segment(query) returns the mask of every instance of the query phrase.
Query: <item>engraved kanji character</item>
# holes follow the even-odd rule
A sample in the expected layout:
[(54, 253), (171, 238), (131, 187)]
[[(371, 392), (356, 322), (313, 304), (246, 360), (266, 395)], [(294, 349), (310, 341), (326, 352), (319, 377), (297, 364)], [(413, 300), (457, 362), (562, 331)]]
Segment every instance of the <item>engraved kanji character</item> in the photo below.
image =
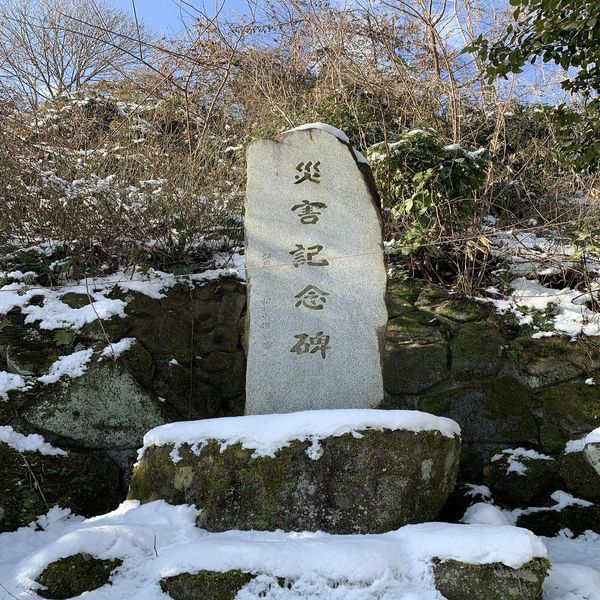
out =
[(298, 355), (309, 353), (313, 354), (319, 352), (324, 360), (326, 357), (326, 351), (330, 349), (329, 343), (330, 341), (330, 336), (319, 330), (313, 337), (305, 333), (303, 333), (293, 336), (298, 340), (295, 345), (291, 348), (290, 352), (294, 352)]
[(321, 202), (311, 202), (307, 200), (303, 200), (301, 204), (294, 205), (291, 210), (295, 212), (300, 209), (299, 216), (302, 224), (315, 224), (319, 221), (319, 217), (322, 213), (318, 209), (326, 208), (325, 204)]
[(306, 248), (300, 244), (296, 244), (296, 249), (289, 252), (294, 258), (293, 264), (296, 268), (301, 265), (304, 264), (312, 266), (325, 266), (329, 265), (328, 261), (324, 259), (320, 260), (314, 260), (314, 257), (322, 251), (323, 247), (322, 245), (316, 245)]
[(309, 161), (305, 163), (301, 161), (296, 167), (296, 171), (300, 172), (295, 177), (295, 184), (299, 184), (305, 181), (308, 181), (319, 184), (321, 175), (319, 169), (320, 161), (313, 162)]
[(303, 306), (312, 310), (322, 310), (326, 301), (326, 296), (330, 295), (313, 285), (309, 285), (294, 297), (298, 300), (295, 305), (297, 307)]

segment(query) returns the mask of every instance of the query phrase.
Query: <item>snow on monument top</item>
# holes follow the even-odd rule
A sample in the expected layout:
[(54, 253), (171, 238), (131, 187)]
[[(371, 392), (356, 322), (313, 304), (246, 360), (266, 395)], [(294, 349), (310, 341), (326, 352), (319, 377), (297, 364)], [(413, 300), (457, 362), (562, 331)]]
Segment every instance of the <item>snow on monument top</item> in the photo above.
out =
[(178, 446), (185, 443), (202, 445), (210, 440), (219, 440), (222, 444), (222, 450), (233, 444), (240, 443), (244, 448), (254, 450), (257, 456), (274, 456), (279, 449), (289, 445), (293, 441), (316, 441), (330, 437), (337, 437), (349, 433), (354, 434), (371, 429), (382, 430), (437, 431), (446, 437), (460, 436), (460, 427), (456, 422), (450, 419), (412, 410), (340, 409), (330, 409), (277, 414), (253, 415), (171, 423), (150, 430), (144, 437), (144, 449), (151, 446), (173, 445)]

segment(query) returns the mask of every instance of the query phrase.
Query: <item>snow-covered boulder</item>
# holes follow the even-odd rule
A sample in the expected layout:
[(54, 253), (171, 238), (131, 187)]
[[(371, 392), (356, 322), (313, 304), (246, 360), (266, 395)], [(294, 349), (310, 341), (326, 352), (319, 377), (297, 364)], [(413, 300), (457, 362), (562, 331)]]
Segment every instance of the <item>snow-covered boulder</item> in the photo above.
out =
[(600, 506), (581, 498), (577, 498), (568, 493), (558, 489), (551, 495), (549, 499), (540, 506), (531, 507), (524, 509), (515, 509), (511, 514), (513, 521), (517, 526), (526, 528), (538, 535), (551, 537), (557, 535), (562, 530), (568, 530), (575, 535), (580, 535), (589, 530), (600, 533)]
[[(49, 595), (61, 580), (65, 591), (80, 593), (85, 589), (90, 591), (78, 597), (94, 600), (133, 599), (158, 600), (170, 597), (176, 600), (288, 599), (369, 600), (440, 600), (440, 589), (449, 600), (539, 600), (539, 591), (548, 568), (547, 551), (542, 541), (529, 531), (506, 525), (429, 523), (410, 525), (382, 534), (335, 535), (322, 532), (242, 531), (211, 533), (195, 527), (199, 510), (191, 506), (171, 506), (162, 500), (143, 505), (129, 500), (110, 514), (86, 520), (76, 518), (58, 519), (52, 510), (44, 524), (46, 531), (21, 530), (11, 541), (17, 552), (12, 569), (3, 572), (2, 585), (13, 597), (30, 598), (35, 594)], [(459, 577), (464, 578), (458, 592), (453, 586)]]
[(600, 427), (581, 440), (574, 440), (568, 443), (565, 452), (561, 457), (560, 473), (569, 491), (589, 501), (600, 503)]
[(202, 508), (197, 525), (210, 531), (283, 529), (288, 531), (319, 530), (337, 533), (377, 533), (395, 529), (405, 524), (427, 521), (436, 517), (455, 485), (460, 451), (460, 431), (456, 422), (417, 411), (347, 410), (341, 409), (270, 415), (257, 415), (168, 424), (148, 432), (131, 484), (129, 497), (147, 503), (161, 498), (172, 504), (193, 504)]
[(550, 456), (530, 449), (520, 448), (508, 448), (492, 456), (489, 463), (484, 467), (484, 482), (490, 489), (495, 499), (509, 506), (528, 506), (553, 490), (557, 469), (556, 461)]

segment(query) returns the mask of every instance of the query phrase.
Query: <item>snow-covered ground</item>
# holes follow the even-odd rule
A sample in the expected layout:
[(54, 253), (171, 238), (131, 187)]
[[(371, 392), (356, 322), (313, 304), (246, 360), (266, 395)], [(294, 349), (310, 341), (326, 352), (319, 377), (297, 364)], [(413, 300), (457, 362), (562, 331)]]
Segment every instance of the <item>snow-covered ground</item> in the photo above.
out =
[[(196, 508), (188, 506), (171, 506), (161, 500), (141, 506), (135, 501), (127, 501), (112, 513), (91, 519), (83, 519), (55, 507), (33, 524), (15, 532), (0, 534), (0, 600), (32, 598), (35, 579), (49, 562), (79, 552), (86, 552), (101, 558), (121, 558), (124, 562), (113, 578), (113, 585), (84, 595), (88, 600), (167, 600), (158, 583), (161, 578), (201, 569), (225, 570), (236, 569), (265, 573), (238, 595), (239, 600), (284, 598), (281, 591), (270, 587), (276, 576), (297, 579), (292, 589), (285, 592), (285, 599), (310, 600), (438, 600), (444, 598), (434, 589), (430, 562), (432, 556), (482, 563), (499, 561), (516, 568), (534, 557), (548, 555), (554, 565), (544, 587), (544, 600), (600, 600), (600, 535), (589, 532), (575, 539), (566, 532), (554, 538), (537, 538), (526, 530), (509, 526), (501, 519), (488, 514), (483, 523), (460, 525), (433, 523), (407, 526), (387, 534), (339, 536), (321, 533), (247, 532), (208, 533), (195, 527)], [(343, 583), (334, 588), (329, 584), (333, 578)], [(488, 504), (488, 511), (501, 514), (499, 510)]]
[[(188, 506), (171, 506), (161, 500), (140, 506), (137, 501), (127, 501), (112, 513), (86, 520), (55, 507), (29, 527), (0, 535), (0, 582), (6, 598), (29, 599), (37, 597), (31, 590), (36, 588), (35, 579), (51, 561), (80, 552), (90, 553), (99, 558), (119, 558), (124, 561), (113, 577), (111, 585), (84, 595), (88, 600), (167, 600), (159, 586), (161, 578), (204, 569), (223, 571), (234, 569), (263, 573), (236, 597), (240, 600), (277, 599), (316, 600), (437, 600), (444, 598), (434, 588), (431, 558), (453, 559), (482, 564), (498, 562), (517, 568), (535, 557), (548, 555), (544, 544), (529, 531), (509, 526), (430, 523), (406, 526), (396, 531), (377, 535), (334, 535), (322, 533), (244, 532), (209, 533), (195, 527), (196, 508)], [(296, 580), (290, 590), (272, 586), (278, 576)], [(562, 543), (578, 543), (565, 538)]]
[[(526, 231), (492, 229), (497, 220), (489, 216), (489, 234), (491, 245), (491, 254), (506, 266), (494, 272), (497, 277), (510, 278), (510, 294), (503, 293), (496, 287), (487, 288), (488, 297), (479, 299), (493, 304), (500, 313), (512, 313), (520, 325), (532, 326), (534, 330), (533, 337), (543, 337), (560, 334), (574, 338), (581, 333), (592, 336), (600, 335), (600, 313), (589, 308), (590, 303), (600, 301), (600, 260), (574, 243), (562, 238), (554, 231), (548, 231), (543, 234)], [(572, 288), (565, 284), (559, 288), (551, 287), (540, 282), (540, 278), (559, 277), (570, 272), (585, 275), (586, 285), (581, 288)], [(535, 321), (536, 313), (543, 316), (547, 326), (541, 329)]]
[[(563, 530), (555, 537), (540, 537), (547, 550), (552, 566), (550, 573), (544, 584), (543, 600), (600, 600), (600, 534), (589, 531), (575, 538), (569, 530)], [(486, 524), (494, 526), (505, 526), (515, 522), (518, 514), (547, 510), (559, 510), (571, 504), (587, 504), (582, 500), (576, 499), (564, 492), (558, 491), (551, 496), (557, 504), (549, 508), (541, 508), (535, 507), (513, 511), (502, 510), (486, 501), (472, 505), (466, 512), (463, 518), (463, 523), (478, 524)]]

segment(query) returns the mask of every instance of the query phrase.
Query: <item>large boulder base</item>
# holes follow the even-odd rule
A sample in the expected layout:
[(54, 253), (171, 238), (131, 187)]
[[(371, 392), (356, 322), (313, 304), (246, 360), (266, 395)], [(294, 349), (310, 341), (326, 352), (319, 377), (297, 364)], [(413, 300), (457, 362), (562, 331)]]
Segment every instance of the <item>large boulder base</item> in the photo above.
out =
[(0, 532), (14, 530), (35, 520), (40, 514), (44, 514), (54, 505), (70, 508), (73, 513), (90, 517), (113, 510), (121, 499), (120, 472), (116, 464), (109, 460), (87, 453), (70, 450), (67, 456), (49, 456), (34, 452), (20, 452), (5, 444), (0, 442), (0, 463), (2, 467), (2, 476), (0, 480)]
[(349, 434), (320, 440), (322, 455), (316, 461), (307, 455), (311, 442), (294, 441), (277, 451), (274, 457), (264, 456), (253, 458), (254, 451), (235, 443), (222, 451), (220, 442), (213, 440), (195, 454), (188, 444), (178, 449), (181, 460), (175, 463), (171, 457), (173, 445), (148, 447), (134, 471), (128, 497), (144, 503), (162, 499), (172, 504), (193, 504), (203, 508), (196, 525), (210, 531), (243, 530), (321, 530), (333, 533), (378, 533), (396, 529), (406, 524), (427, 521), (436, 517), (455, 485), (460, 447), (459, 437), (446, 437), (436, 431), (409, 432), (404, 430), (390, 431), (367, 430), (356, 436)]
[(92, 591), (108, 583), (112, 572), (121, 565), (122, 561), (118, 559), (108, 560), (102, 560), (85, 553), (81, 553), (58, 560), (48, 565), (36, 580), (40, 584), (46, 588), (35, 590), (39, 596), (52, 600), (62, 600), (77, 597), (86, 592)]
[(439, 561), (434, 566), (434, 572), (436, 588), (442, 593), (447, 600), (539, 600), (542, 596), (542, 586), (550, 566), (549, 562), (543, 558), (535, 558), (518, 569), (513, 569), (500, 563), (483, 564), (483, 565), (465, 563), (453, 560)]

